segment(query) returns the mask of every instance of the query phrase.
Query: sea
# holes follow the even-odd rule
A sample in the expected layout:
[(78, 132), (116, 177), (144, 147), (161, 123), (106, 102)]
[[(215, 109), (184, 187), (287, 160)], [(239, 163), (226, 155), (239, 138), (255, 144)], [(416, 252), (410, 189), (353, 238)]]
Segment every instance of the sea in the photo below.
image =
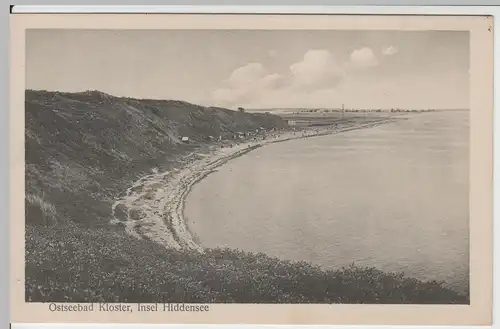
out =
[(337, 269), (352, 264), (373, 267), (386, 271), (394, 271), (423, 280), (443, 280), (450, 287), (460, 292), (468, 291), (469, 282), (469, 111), (444, 111), (410, 115), (403, 120), (370, 128), (350, 131), (333, 135), (301, 139), (268, 145), (246, 154), (229, 162), (194, 186), (187, 199), (184, 214), (190, 229), (204, 247), (230, 247), (252, 252), (261, 252), (287, 260), (304, 260), (328, 269)]

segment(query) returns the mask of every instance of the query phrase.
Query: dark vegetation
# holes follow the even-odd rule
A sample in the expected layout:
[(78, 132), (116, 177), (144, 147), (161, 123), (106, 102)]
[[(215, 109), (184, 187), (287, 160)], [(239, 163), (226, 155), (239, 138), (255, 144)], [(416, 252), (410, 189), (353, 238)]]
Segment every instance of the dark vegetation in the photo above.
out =
[[(237, 132), (253, 131), (260, 127), (268, 129), (275, 127), (285, 127), (286, 123), (280, 117), (244, 113), (218, 108), (208, 108), (179, 101), (140, 100), (114, 97), (97, 91), (81, 93), (65, 93), (28, 90), (26, 94), (25, 111), (26, 140), (25, 145), (27, 196), (32, 196), (55, 206), (60, 216), (86, 226), (108, 226), (112, 200), (141, 176), (151, 173), (152, 167), (162, 171), (176, 165), (181, 157), (206, 144), (208, 136), (230, 138)], [(27, 223), (32, 224), (41, 218), (28, 216)], [(181, 143), (181, 137), (189, 137), (190, 144)]]
[[(281, 118), (267, 114), (258, 115), (216, 108), (208, 108), (177, 101), (139, 100), (113, 97), (96, 91), (74, 94), (40, 91), (26, 91), (26, 301), (119, 302), (188, 302), (343, 303), (468, 303), (468, 298), (446, 288), (439, 282), (424, 282), (398, 274), (382, 272), (376, 269), (352, 267), (335, 271), (326, 271), (305, 262), (287, 262), (264, 255), (226, 249), (207, 250), (204, 254), (194, 252), (169, 250), (150, 241), (131, 238), (119, 227), (109, 224), (111, 201), (141, 176), (156, 168), (161, 171), (178, 164), (182, 157), (205, 144), (207, 136), (222, 136), (229, 139), (235, 132), (247, 132), (261, 127), (270, 128), (287, 126)], [(189, 137), (193, 144), (184, 144), (179, 140), (184, 136)]]

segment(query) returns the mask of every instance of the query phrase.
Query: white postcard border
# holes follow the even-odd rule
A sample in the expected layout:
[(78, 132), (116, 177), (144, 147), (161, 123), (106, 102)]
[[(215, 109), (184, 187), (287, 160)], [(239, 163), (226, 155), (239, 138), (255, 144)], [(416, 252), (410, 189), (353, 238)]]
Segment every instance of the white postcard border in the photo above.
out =
[[(478, 15), (488, 14), (489, 15), (495, 15), (500, 14), (500, 9), (493, 7), (408, 7), (340, 7), (328, 13), (335, 13), (368, 14), (435, 14), (439, 15), (452, 14), (470, 14), (475, 13)], [(62, 326), (66, 328), (88, 328), (89, 326), (96, 327), (96, 325), (62, 324), (52, 325), (54, 324), (14, 324), (13, 327), (24, 328), (35, 328)], [(498, 46), (500, 42), (498, 29), (494, 24), (495, 46), (495, 60), (498, 56)], [(494, 201), (499, 201), (496, 192), (500, 188), (495, 179), (495, 188)], [(140, 326), (129, 324), (130, 325), (119, 324), (120, 327), (137, 328)], [(101, 327), (111, 328), (118, 325), (111, 324), (98, 326)], [(498, 76), (499, 70), (498, 65), (495, 65), (495, 77)], [(495, 116), (495, 128), (498, 128), (499, 119)], [(494, 285), (496, 291), (494, 301), (496, 301), (499, 289)], [(364, 328), (367, 326), (356, 326), (352, 328)], [(168, 325), (171, 327), (180, 327), (180, 325)], [(197, 328), (202, 327), (197, 325), (193, 326), (188, 327)], [(496, 89), (495, 101), (499, 92)], [(158, 327), (163, 325), (149, 325), (154, 327)], [(496, 139), (494, 145), (499, 145)], [(495, 262), (494, 267), (497, 268), (497, 262)], [(252, 327), (256, 328), (256, 326), (246, 326), (245, 327)], [(499, 233), (495, 231), (495, 236)], [(143, 328), (144, 324), (139, 325)], [(209, 6), (213, 9), (214, 6)], [(335, 10), (341, 10), (336, 12)]]

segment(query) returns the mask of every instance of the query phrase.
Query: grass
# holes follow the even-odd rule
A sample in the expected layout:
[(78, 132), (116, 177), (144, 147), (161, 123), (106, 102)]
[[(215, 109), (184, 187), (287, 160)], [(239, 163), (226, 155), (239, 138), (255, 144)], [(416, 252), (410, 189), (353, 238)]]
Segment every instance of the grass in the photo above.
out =
[(45, 201), (41, 196), (31, 194), (27, 194), (25, 198), (26, 208), (26, 217), (34, 219), (34, 222), (46, 226), (50, 226), (56, 224), (57, 216), (57, 212), (55, 206)]
[(156, 192), (151, 190), (147, 192), (146, 193), (144, 196), (146, 199), (151, 200), (154, 198), (155, 193)]
[(335, 271), (325, 271), (306, 262), (292, 262), (280, 260), (269, 256), (228, 249), (209, 249), (203, 255), (196, 252), (182, 252), (166, 249), (150, 241), (132, 238), (119, 231), (83, 228), (75, 224), (69, 223), (55, 228), (27, 227), (26, 254), (26, 297), (27, 301), (92, 302), (151, 302), (236, 303), (380, 303), (389, 304), (412, 303), (425, 304), (468, 303), (467, 298), (443, 287), (441, 282), (424, 282), (406, 277), (401, 273), (386, 273), (373, 268), (361, 268), (354, 266)]
[[(334, 271), (327, 271), (306, 262), (288, 262), (265, 255), (227, 249), (210, 249), (203, 253), (169, 250), (150, 241), (137, 239), (126, 234), (122, 225), (110, 225), (111, 203), (142, 175), (174, 169), (183, 157), (207, 143), (207, 136), (222, 136), (229, 139), (236, 132), (254, 131), (258, 128), (284, 128), (286, 124), (280, 117), (245, 113), (217, 108), (207, 108), (183, 102), (118, 98), (95, 91), (74, 94), (43, 91), (26, 91), (26, 226), (25, 273), (26, 301), (117, 302), (311, 303), (408, 303), (431, 304), (468, 303), (468, 297), (446, 288), (442, 282), (425, 282), (406, 277), (401, 273), (386, 273), (373, 268), (350, 267)], [(189, 136), (193, 144), (181, 144), (178, 136)], [(117, 216), (124, 219), (123, 209), (116, 208)], [(140, 216), (140, 212), (130, 212), (133, 218)]]

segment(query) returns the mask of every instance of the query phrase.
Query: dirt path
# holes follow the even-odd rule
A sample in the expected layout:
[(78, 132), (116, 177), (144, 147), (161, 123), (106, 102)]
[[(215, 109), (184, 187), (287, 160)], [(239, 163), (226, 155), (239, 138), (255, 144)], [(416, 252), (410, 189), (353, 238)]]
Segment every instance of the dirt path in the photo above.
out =
[(181, 249), (190, 249), (202, 252), (204, 248), (198, 244), (188, 229), (183, 216), (183, 212), (186, 198), (194, 184), (213, 172), (220, 166), (233, 159), (264, 145), (296, 139), (335, 134), (352, 130), (373, 127), (393, 121), (391, 118), (339, 129), (327, 129), (304, 132), (295, 132), (277, 133), (263, 140), (243, 142), (235, 146), (220, 148), (213, 146), (204, 154), (197, 152), (193, 152), (182, 159), (183, 164), (181, 168), (161, 173), (155, 173), (142, 177), (126, 190), (125, 196), (117, 200), (112, 206), (112, 218), (111, 223), (122, 223), (127, 233), (138, 238), (146, 238), (156, 242), (168, 248)]

